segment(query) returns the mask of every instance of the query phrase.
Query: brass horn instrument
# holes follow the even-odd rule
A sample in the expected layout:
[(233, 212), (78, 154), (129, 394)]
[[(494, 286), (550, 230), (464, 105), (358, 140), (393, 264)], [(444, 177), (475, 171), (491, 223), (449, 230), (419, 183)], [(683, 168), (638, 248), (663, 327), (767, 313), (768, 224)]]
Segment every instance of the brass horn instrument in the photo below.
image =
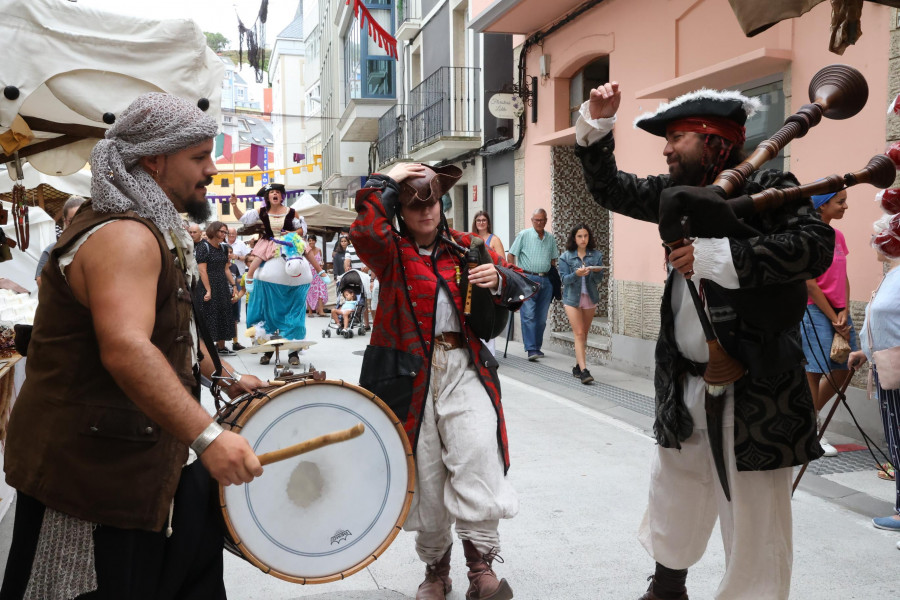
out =
[[(868, 96), (868, 86), (862, 74), (850, 65), (834, 64), (825, 67), (815, 74), (808, 88), (810, 103), (803, 106), (786, 120), (783, 126), (770, 138), (761, 142), (755, 151), (740, 164), (719, 174), (713, 185), (720, 186), (726, 199), (744, 187), (748, 178), (765, 163), (773, 158), (792, 140), (803, 136), (824, 117), (837, 120), (847, 119), (855, 115), (865, 106)], [(742, 377), (746, 370), (740, 362), (728, 355), (716, 337), (699, 296), (689, 274), (685, 274), (686, 282), (701, 321), (709, 348), (709, 362), (703, 379), (710, 386), (725, 386), (735, 382)], [(772, 206), (776, 195), (769, 192), (786, 192), (785, 197), (782, 201), (803, 196), (804, 191), (778, 190), (767, 190), (756, 196), (768, 195), (760, 203), (768, 203)], [(683, 239), (664, 243), (671, 249), (683, 246), (688, 241)], [(838, 185), (836, 178), (840, 179), (841, 190), (846, 182), (838, 176), (832, 176), (830, 185)], [(745, 217), (757, 210), (743, 207)], [(883, 164), (876, 169), (879, 173), (887, 171)], [(869, 182), (858, 179), (869, 175), (858, 175), (857, 182)]]

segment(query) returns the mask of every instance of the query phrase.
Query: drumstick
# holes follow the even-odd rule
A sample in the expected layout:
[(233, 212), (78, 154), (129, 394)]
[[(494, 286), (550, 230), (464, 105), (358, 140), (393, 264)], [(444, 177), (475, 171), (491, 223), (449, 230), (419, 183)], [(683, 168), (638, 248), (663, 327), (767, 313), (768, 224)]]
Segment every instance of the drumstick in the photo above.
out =
[(261, 465), (266, 465), (299, 455), (332, 444), (347, 441), (363, 434), (365, 430), (365, 426), (361, 423), (345, 430), (337, 431), (313, 438), (303, 442), (278, 450), (262, 454), (258, 456)]

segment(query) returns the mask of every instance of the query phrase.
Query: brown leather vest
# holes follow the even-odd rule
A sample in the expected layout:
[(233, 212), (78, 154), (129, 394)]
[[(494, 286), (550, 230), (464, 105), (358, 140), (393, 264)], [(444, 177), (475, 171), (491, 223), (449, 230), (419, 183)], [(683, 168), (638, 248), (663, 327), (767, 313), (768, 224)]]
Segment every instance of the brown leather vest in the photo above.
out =
[(59, 268), (59, 259), (83, 234), (101, 223), (116, 219), (131, 219), (146, 225), (156, 236), (162, 261), (155, 302), (156, 318), (150, 341), (166, 356), (185, 388), (191, 391), (197, 383), (192, 371), (190, 326), (191, 296), (183, 272), (155, 224), (131, 212), (119, 214), (96, 214), (89, 203), (83, 206), (56, 244), (43, 275), (26, 366), (26, 379), (14, 407), (9, 424), (5, 458), (6, 480), (12, 487), (59, 511), (90, 522), (130, 529), (160, 530), (165, 522), (187, 455), (187, 448), (140, 411), (102, 365), (91, 313), (74, 296)]

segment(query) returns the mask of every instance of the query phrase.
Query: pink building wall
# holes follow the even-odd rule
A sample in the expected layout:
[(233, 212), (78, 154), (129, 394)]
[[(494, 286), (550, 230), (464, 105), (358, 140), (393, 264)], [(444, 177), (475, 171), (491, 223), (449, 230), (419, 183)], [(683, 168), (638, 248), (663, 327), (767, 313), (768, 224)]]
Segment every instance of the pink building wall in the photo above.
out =
[[(542, 53), (551, 55), (550, 77), (540, 81), (538, 90), (539, 122), (528, 122), (526, 135), (524, 215), (550, 204), (550, 145), (574, 142), (568, 126), (569, 78), (590, 61), (608, 52), (610, 59), (610, 78), (620, 83), (623, 95), (616, 128), (616, 158), (621, 169), (643, 175), (666, 172), (662, 139), (632, 128), (633, 119), (671, 97), (637, 98), (638, 92), (658, 89), (665, 83), (731, 60), (734, 64), (723, 73), (712, 73), (693, 87), (699, 87), (704, 80), (732, 86), (782, 71), (788, 63), (791, 75), (784, 77), (785, 94), (790, 96), (790, 114), (809, 101), (806, 90), (813, 74), (825, 65), (844, 62), (862, 71), (869, 85), (869, 101), (861, 113), (847, 121), (824, 121), (789, 146), (790, 168), (803, 183), (834, 173), (844, 173), (862, 168), (871, 156), (884, 151), (888, 69), (890, 8), (866, 2), (862, 17), (863, 37), (841, 57), (828, 52), (830, 5), (826, 1), (801, 18), (784, 22), (753, 38), (745, 38), (726, 0), (629, 0), (604, 3), (533, 48), (527, 58), (528, 75), (540, 75), (539, 58)], [(876, 190), (866, 185), (849, 190), (850, 209), (842, 221), (833, 223), (845, 233), (850, 251), (848, 260), (853, 300), (867, 300), (882, 270), (868, 244), (872, 223), (880, 214), (872, 200)], [(656, 226), (616, 215), (613, 222), (613, 263), (615, 279), (661, 283), (664, 279), (663, 258)], [(489, 6), (489, 0), (472, 0), (472, 14), (477, 16), (479, 5)], [(754, 50), (770, 58), (751, 60)]]

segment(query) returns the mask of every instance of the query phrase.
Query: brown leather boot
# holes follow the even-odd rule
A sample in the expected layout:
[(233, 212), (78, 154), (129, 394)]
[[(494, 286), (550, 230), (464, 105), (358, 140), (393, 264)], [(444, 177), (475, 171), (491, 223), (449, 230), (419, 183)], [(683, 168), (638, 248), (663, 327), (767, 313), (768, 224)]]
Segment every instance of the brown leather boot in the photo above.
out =
[(511, 600), (514, 596), (511, 588), (505, 579), (499, 580), (492, 569), (492, 563), (494, 559), (502, 560), (494, 551), (482, 555), (469, 540), (463, 540), (463, 547), (467, 566), (469, 570), (468, 577), (470, 584), (466, 594), (466, 600)]
[(445, 596), (451, 591), (452, 583), (450, 576), (450, 560), (452, 545), (442, 558), (431, 564), (426, 565), (426, 572), (425, 579), (419, 586), (415, 599), (418, 600), (445, 600)]
[[(646, 593), (641, 596), (639, 600), (663, 600), (662, 597), (657, 595), (654, 591), (654, 586), (655, 580), (654, 576), (651, 576), (647, 579), (651, 582)], [(689, 600), (686, 588), (682, 595), (681, 594), (676, 600)]]

